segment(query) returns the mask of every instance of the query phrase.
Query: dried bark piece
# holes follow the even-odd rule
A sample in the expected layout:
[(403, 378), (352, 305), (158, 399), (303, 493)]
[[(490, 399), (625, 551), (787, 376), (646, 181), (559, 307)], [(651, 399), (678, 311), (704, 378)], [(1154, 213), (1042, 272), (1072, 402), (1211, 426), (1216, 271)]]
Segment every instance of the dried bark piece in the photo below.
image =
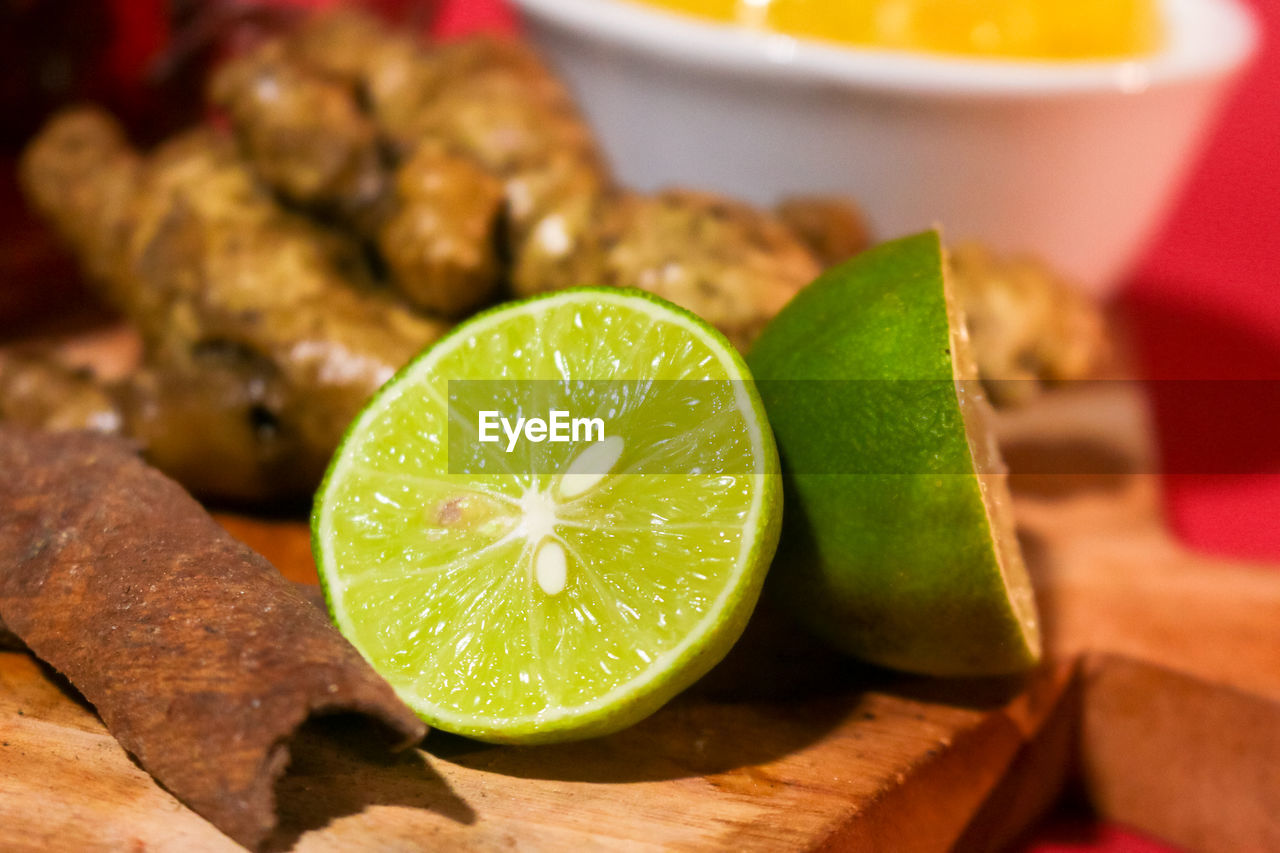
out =
[(382, 724), (400, 747), (419, 741), (425, 727), (315, 607), (261, 557), (232, 538), (179, 486), (143, 463), (125, 442), (82, 433), (47, 434), (0, 428), (0, 619), (32, 652), (65, 675), (95, 707), (113, 736), (167, 789), (237, 842), (256, 848), (276, 825), (273, 785), (289, 763), (288, 740), (309, 716), (357, 711)]
[(19, 638), (7, 629), (3, 622), (4, 621), (0, 621), (0, 651), (13, 650), (24, 650), (25, 646)]
[[(323, 613), (326, 607), (322, 590), (317, 585), (297, 582), (292, 582), (294, 587), (303, 598)], [(7, 628), (0, 617), (0, 651), (25, 651), (27, 647), (19, 637)]]

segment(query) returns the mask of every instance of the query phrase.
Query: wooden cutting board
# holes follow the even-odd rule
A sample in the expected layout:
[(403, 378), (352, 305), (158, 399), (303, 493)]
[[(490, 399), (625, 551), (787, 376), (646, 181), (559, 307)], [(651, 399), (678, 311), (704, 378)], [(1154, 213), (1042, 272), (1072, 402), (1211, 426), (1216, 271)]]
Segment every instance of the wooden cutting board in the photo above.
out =
[[(1176, 547), (1160, 520), (1156, 478), (1149, 475), (1151, 439), (1141, 399), (1133, 386), (1109, 385), (1049, 400), (1004, 424), (1013, 463), (1103, 446), (1111, 469), (1067, 476), (1034, 473), (1015, 478), (1020, 529), (1038, 589), (1051, 652), (1049, 662), (1025, 681), (952, 682), (899, 676), (841, 661), (811, 644), (766, 605), (725, 663), (693, 689), (635, 728), (578, 745), (497, 748), (434, 732), (419, 750), (388, 760), (364, 749), (367, 732), (350, 720), (321, 721), (298, 737), (291, 769), (278, 788), (281, 827), (269, 847), (300, 850), (561, 849), (905, 850), (990, 849), (1015, 837), (1075, 778), (1100, 812), (1180, 844), (1208, 850), (1280, 849), (1280, 571), (1214, 563)], [(0, 653), (0, 850), (233, 850), (236, 846), (155, 784), (111, 738), (93, 712), (59, 678), (23, 653)], [(222, 523), (296, 580), (315, 580), (304, 523), (223, 515)], [(127, 362), (132, 343), (112, 332), (75, 338), (75, 355), (104, 364)]]

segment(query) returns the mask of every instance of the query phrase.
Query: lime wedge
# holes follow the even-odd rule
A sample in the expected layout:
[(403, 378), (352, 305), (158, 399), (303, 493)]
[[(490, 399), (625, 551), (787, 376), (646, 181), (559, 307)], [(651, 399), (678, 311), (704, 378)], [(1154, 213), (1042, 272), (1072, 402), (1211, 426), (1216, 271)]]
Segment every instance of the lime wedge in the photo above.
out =
[[(687, 312), (640, 291), (583, 287), (494, 308), (457, 327), (386, 384), (349, 428), (317, 497), (313, 518), (314, 550), (333, 619), (345, 635), (423, 719), (441, 729), (488, 741), (532, 743), (594, 736), (617, 730), (650, 714), (721, 659), (746, 625), (777, 543), (781, 489), (775, 445), (746, 366), (722, 335)], [(480, 442), (480, 418), (528, 416), (542, 403), (582, 417), (598, 414), (605, 428), (569, 444), (535, 443), (528, 430), (519, 441)], [(657, 388), (699, 389), (673, 397)]]
[(838, 647), (865, 660), (903, 670), (936, 675), (997, 675), (1028, 669), (1039, 656), (1039, 635), (1033, 594), (1017, 540), (1002, 462), (992, 434), (963, 322), (950, 297), (938, 235), (932, 231), (881, 245), (828, 272), (797, 295), (766, 329), (747, 358), (763, 396), (783, 460), (787, 508), (782, 550), (770, 580), (800, 620)]

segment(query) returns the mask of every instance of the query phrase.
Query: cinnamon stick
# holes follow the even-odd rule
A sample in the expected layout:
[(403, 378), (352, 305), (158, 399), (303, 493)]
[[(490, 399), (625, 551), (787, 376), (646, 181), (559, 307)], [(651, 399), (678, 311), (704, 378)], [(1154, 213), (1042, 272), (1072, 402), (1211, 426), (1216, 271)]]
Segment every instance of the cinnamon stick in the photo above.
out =
[(0, 621), (35, 654), (63, 674), (94, 705), (112, 735), (167, 789), (229, 836), (247, 847), (257, 847), (275, 826), (274, 785), (289, 761), (289, 738), (310, 716), (357, 711), (382, 725), (391, 747), (416, 743), (426, 729), (316, 607), (259, 555), (232, 538), (179, 486), (142, 462), (125, 442), (82, 433), (44, 434), (0, 426)]

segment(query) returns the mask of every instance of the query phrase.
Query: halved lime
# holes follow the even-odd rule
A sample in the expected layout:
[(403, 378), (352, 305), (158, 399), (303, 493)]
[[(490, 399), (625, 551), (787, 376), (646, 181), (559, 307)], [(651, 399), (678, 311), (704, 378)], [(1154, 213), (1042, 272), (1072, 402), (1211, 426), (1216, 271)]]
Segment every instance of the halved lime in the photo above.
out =
[[(353, 423), (329, 468), (313, 512), (314, 550), (333, 619), (343, 633), (428, 723), (448, 731), (495, 742), (542, 742), (600, 735), (639, 721), (697, 678), (722, 657), (745, 627), (776, 545), (781, 511), (776, 448), (747, 368), (726, 339), (693, 315), (640, 291), (583, 287), (494, 308), (457, 327), (386, 384)], [(574, 444), (534, 443), (526, 432), (520, 441), (479, 442), (478, 416), (488, 407), (514, 422), (551, 398), (575, 416), (599, 415), (607, 428)], [(699, 388), (679, 406), (656, 388)]]
[(747, 359), (759, 384), (783, 458), (788, 520), (771, 582), (803, 622), (844, 651), (884, 666), (933, 675), (997, 675), (1025, 670), (1037, 661), (1040, 645), (1034, 596), (1018, 543), (1003, 466), (992, 432), (962, 318), (951, 299), (938, 234), (932, 231), (881, 245), (826, 273), (791, 301), (761, 335)]

